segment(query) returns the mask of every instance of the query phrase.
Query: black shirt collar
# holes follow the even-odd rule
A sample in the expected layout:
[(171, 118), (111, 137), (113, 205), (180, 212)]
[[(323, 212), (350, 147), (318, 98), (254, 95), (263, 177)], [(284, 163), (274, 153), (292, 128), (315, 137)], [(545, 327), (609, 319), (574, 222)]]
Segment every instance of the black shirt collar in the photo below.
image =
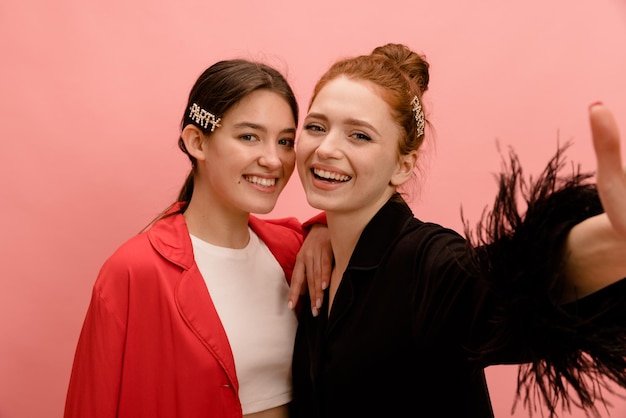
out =
[(366, 226), (363, 231), (352, 254), (348, 267), (350, 269), (368, 269), (375, 268), (386, 253), (400, 236), (402, 230), (406, 223), (413, 219), (413, 213), (402, 197), (396, 192), (375, 215)]

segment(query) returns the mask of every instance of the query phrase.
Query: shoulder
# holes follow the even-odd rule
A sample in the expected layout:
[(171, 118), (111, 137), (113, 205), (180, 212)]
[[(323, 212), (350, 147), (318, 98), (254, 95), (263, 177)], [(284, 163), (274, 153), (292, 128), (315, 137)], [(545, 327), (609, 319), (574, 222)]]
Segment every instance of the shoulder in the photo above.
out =
[(286, 218), (269, 220), (265, 220), (250, 216), (249, 223), (251, 227), (259, 237), (267, 246), (281, 266), (285, 273), (287, 280), (290, 281), (297, 255), (303, 241), (303, 235), (301, 223), (295, 218)]
[(250, 216), (249, 223), (252, 229), (269, 245), (268, 240), (271, 242), (278, 242), (286, 240), (285, 244), (303, 243), (303, 232), (302, 225), (299, 220), (294, 217), (275, 219), (261, 219), (254, 216)]
[(128, 292), (130, 288), (145, 282), (153, 282), (156, 278), (180, 273), (181, 268), (167, 260), (156, 250), (148, 236), (148, 232), (142, 232), (123, 243), (105, 260), (100, 269), (93, 290), (103, 294), (118, 294)]
[(392, 258), (401, 262), (401, 260), (410, 260), (422, 269), (432, 270), (449, 269), (454, 266), (458, 267), (466, 263), (465, 258), (467, 254), (468, 244), (467, 240), (457, 232), (451, 229), (435, 223), (421, 221), (413, 217), (405, 226), (403, 232), (392, 253)]
[(426, 246), (436, 246), (459, 245), (465, 246), (467, 243), (464, 237), (454, 230), (443, 226), (439, 224), (430, 222), (424, 222), (416, 218), (413, 218), (404, 229), (404, 233), (403, 240), (413, 242), (414, 247), (416, 242)]
[(148, 255), (154, 253), (154, 249), (149, 240), (146, 232), (143, 232), (129, 239), (118, 247), (107, 259), (103, 265), (103, 269), (126, 269), (147, 263), (149, 258)]
[(149, 258), (149, 254), (154, 252), (145, 232), (144, 232), (129, 239), (118, 247), (104, 262), (101, 267), (98, 276), (97, 284), (102, 284), (103, 281), (110, 280), (110, 277), (121, 277), (128, 276), (130, 271), (134, 270), (143, 265), (150, 263)]

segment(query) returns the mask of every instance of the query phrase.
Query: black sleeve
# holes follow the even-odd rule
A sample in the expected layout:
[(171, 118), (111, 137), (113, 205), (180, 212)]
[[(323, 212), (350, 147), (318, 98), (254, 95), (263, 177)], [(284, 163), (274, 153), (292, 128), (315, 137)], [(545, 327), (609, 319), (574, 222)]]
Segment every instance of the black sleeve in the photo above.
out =
[(471, 229), (465, 221), (465, 233), (468, 239), (468, 253), (472, 270), (488, 291), (492, 311), (488, 312), (489, 333), (475, 350), (478, 357), (485, 364), (508, 363), (523, 363), (518, 374), (518, 395), (530, 410), (540, 403), (546, 405), (554, 416), (557, 406), (575, 405), (597, 414), (594, 403), (601, 394), (599, 388), (611, 391), (611, 382), (626, 388), (626, 280), (622, 280), (590, 296), (566, 305), (559, 303), (563, 274), (565, 241), (571, 228), (576, 224), (603, 211), (595, 186), (589, 182), (591, 174), (581, 174), (577, 167), (572, 167), (571, 173), (563, 175), (565, 164), (563, 154), (568, 145), (559, 150), (538, 178), (525, 180), (517, 156), (511, 151), (505, 170), (499, 177), (499, 190), (491, 212), (485, 214), (476, 227)]

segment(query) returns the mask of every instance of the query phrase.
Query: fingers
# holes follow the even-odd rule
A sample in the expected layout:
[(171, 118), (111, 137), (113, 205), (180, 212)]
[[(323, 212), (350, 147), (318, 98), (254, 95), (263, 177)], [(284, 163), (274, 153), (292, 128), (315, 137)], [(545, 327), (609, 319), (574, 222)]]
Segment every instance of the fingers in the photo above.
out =
[(305, 270), (305, 266), (300, 257), (296, 257), (296, 261), (292, 275), (289, 292), (288, 306), (291, 310), (295, 309), (299, 299), (300, 295), (304, 293), (305, 288), (303, 283), (306, 281)]
[(322, 295), (321, 297), (318, 291), (318, 288), (321, 288), (321, 283), (319, 279), (319, 275), (313, 274), (313, 277), (309, 277), (307, 282), (309, 290), (309, 294), (311, 297), (311, 310), (314, 317), (318, 316), (321, 305)]
[(621, 155), (619, 129), (611, 111), (604, 104), (598, 103), (591, 106), (589, 112), (593, 143), (597, 161), (597, 180), (598, 190), (603, 207), (609, 218), (613, 227), (619, 234), (626, 236), (626, 178)]
[(589, 113), (594, 147), (598, 163), (598, 174), (606, 175), (610, 178), (614, 175), (622, 175), (623, 171), (621, 159), (619, 132), (616, 122), (611, 112), (605, 105), (598, 103), (590, 107)]
[(333, 255), (332, 248), (328, 247), (322, 256), (321, 261), (321, 276), (322, 280), (321, 283), (321, 287), (322, 291), (325, 290), (330, 282), (333, 265)]
[[(331, 245), (329, 240), (328, 245), (324, 245), (320, 250), (313, 264), (314, 268), (313, 275), (315, 276), (313, 281), (315, 285), (314, 292), (315, 297), (311, 300), (316, 302), (314, 305), (316, 309), (312, 312), (316, 316), (320, 309), (325, 296), (324, 292), (330, 282), (333, 264), (333, 254)], [(327, 232), (327, 227), (324, 227), (326, 234)]]
[(333, 264), (333, 257), (332, 248), (329, 247), (321, 254), (317, 264), (318, 268), (315, 274), (317, 275), (315, 280), (316, 284), (316, 296), (320, 301), (320, 307), (323, 300), (324, 296), (324, 291), (328, 286), (330, 282)]
[[(297, 279), (299, 288), (299, 295), (304, 294), (306, 289), (308, 288), (309, 299), (311, 304), (311, 308), (313, 316), (317, 316), (321, 305), (321, 297), (318, 290), (321, 286), (319, 270), (317, 266), (317, 258), (321, 256), (319, 252), (314, 253), (310, 251), (303, 251), (301, 250), (297, 257), (298, 275)], [(291, 289), (292, 294), (296, 293), (296, 289)], [(306, 288), (304, 283), (304, 282), (306, 282)]]
[(332, 248), (327, 226), (322, 224), (315, 224), (311, 228), (304, 241), (296, 257), (296, 263), (294, 269), (290, 291), (289, 302), (289, 307), (293, 309), (296, 305), (299, 297), (308, 286), (309, 297), (313, 316), (317, 316), (321, 307), (324, 295), (324, 290), (328, 285), (332, 268)]
[(323, 285), (322, 280), (328, 282), (329, 276), (323, 276), (322, 270), (319, 266), (319, 258), (323, 259), (323, 253), (312, 254), (307, 251), (300, 251), (296, 258), (290, 286), (288, 305), (289, 309), (294, 309), (299, 301), (299, 297), (306, 293), (307, 287), (313, 316), (317, 316), (323, 299)]

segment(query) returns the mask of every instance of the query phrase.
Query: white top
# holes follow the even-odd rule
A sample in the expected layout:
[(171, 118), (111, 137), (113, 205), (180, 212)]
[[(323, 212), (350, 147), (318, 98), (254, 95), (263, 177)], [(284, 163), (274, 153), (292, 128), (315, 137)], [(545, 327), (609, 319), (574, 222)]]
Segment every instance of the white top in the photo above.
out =
[(283, 270), (268, 248), (250, 228), (250, 239), (248, 244), (243, 250), (214, 246), (191, 235), (195, 260), (203, 277), (229, 340), (233, 355), (240, 388), (239, 396), (244, 414), (254, 413), (288, 403), (292, 400), (291, 366), (297, 321), (295, 313), (287, 308), (289, 288)]

